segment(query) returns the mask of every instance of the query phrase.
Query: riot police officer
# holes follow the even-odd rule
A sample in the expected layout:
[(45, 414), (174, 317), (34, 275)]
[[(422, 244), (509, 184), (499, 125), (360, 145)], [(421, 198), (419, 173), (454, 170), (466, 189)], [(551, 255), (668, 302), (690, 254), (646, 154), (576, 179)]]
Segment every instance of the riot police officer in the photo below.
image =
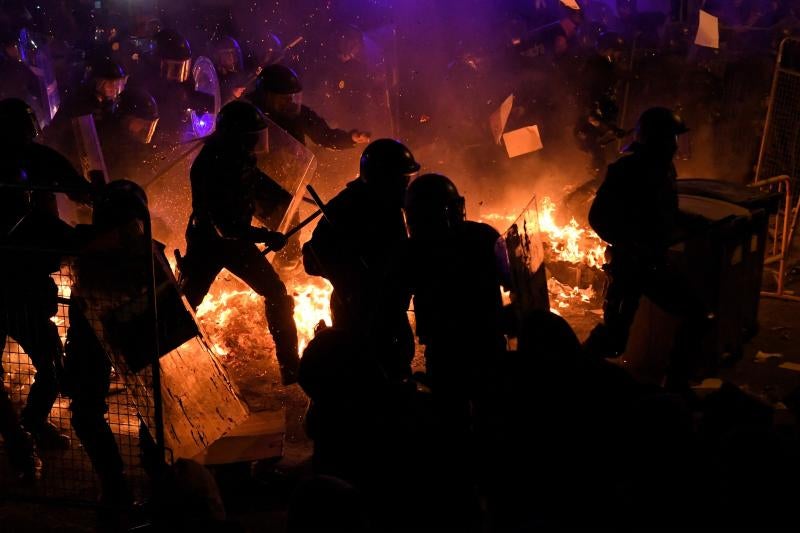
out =
[[(394, 253), (408, 239), (402, 211), (405, 191), (410, 179), (421, 168), (409, 149), (394, 139), (379, 139), (368, 145), (361, 156), (359, 177), (352, 181), (327, 204), (324, 219), (320, 221), (311, 238), (303, 247), (303, 262), (308, 274), (326, 277), (335, 289), (330, 301), (334, 327), (355, 333), (355, 337), (370, 338), (387, 374), (392, 378), (402, 379), (410, 374), (410, 363), (413, 356), (413, 338), (404, 305), (394, 305), (383, 298), (386, 294), (386, 276)], [(378, 315), (382, 317), (379, 324), (375, 322)]]
[(126, 178), (142, 183), (146, 182), (157, 170), (155, 149), (152, 142), (160, 119), (158, 106), (151, 94), (141, 87), (129, 87), (120, 95), (119, 102), (114, 114), (113, 141), (105, 144), (104, 151), (107, 169), (112, 179)]
[(597, 52), (585, 62), (581, 75), (583, 86), (582, 96), (584, 110), (575, 129), (575, 134), (580, 148), (591, 155), (590, 172), (596, 176), (606, 167), (605, 146), (625, 133), (618, 127), (619, 111), (617, 100), (617, 86), (619, 78), (618, 65), (626, 44), (619, 34), (612, 32), (606, 32), (598, 36), (595, 48)]
[(263, 111), (267, 116), (301, 143), (305, 144), (307, 136), (315, 143), (324, 147), (334, 149), (352, 149), (355, 145), (369, 142), (369, 134), (355, 129), (347, 131), (330, 127), (325, 120), (308, 107), (302, 104), (302, 85), (296, 73), (285, 65), (273, 64), (263, 68), (257, 77), (255, 90), (244, 96)]
[(677, 137), (687, 132), (688, 128), (679, 116), (667, 108), (655, 107), (644, 112), (637, 121), (636, 140), (629, 148), (629, 152), (611, 165), (590, 209), (589, 220), (591, 226), (609, 245), (610, 263), (605, 267), (610, 279), (604, 306), (604, 322), (593, 330), (585, 345), (588, 352), (606, 357), (617, 357), (625, 351), (629, 333), (641, 296), (645, 295), (668, 312), (684, 319), (676, 338), (666, 383), (679, 390), (688, 387), (689, 365), (698, 348), (700, 334), (707, 325), (708, 318), (688, 282), (667, 260), (667, 251), (670, 245), (679, 240), (680, 216), (673, 159), (678, 149)]
[(198, 116), (213, 110), (214, 104), (212, 96), (196, 91), (191, 76), (192, 52), (189, 42), (175, 30), (163, 29), (155, 35), (156, 47), (155, 51), (158, 71), (157, 77), (147, 83), (147, 88), (154, 97), (160, 109), (160, 125), (156, 137), (156, 143), (160, 145), (174, 145), (194, 135), (191, 122), (192, 110)]
[(87, 68), (84, 82), (74, 91), (68, 94), (49, 126), (44, 133), (47, 144), (65, 154), (76, 168), (81, 168), (79, 147), (75, 138), (73, 127), (73, 119), (90, 114), (94, 122), (101, 146), (110, 134), (109, 128), (120, 95), (126, 86), (128, 78), (126, 71), (120, 64), (107, 57), (102, 57), (94, 60)]
[(277, 355), (285, 385), (295, 381), (298, 362), (297, 332), (293, 317), (293, 301), (280, 278), (255, 243), (264, 243), (274, 250), (280, 250), (287, 242), (283, 234), (251, 225), (256, 208), (255, 201), (260, 192), (276, 185), (256, 167), (256, 153), (266, 150), (267, 125), (263, 114), (251, 103), (236, 100), (224, 106), (217, 119), (217, 128), (199, 153), (191, 168), (192, 212), (186, 233), (187, 253), (180, 263), (182, 289), (191, 305), (196, 308), (202, 301), (220, 271), (225, 268), (245, 282), (265, 300), (267, 321), (276, 346)]
[(0, 99), (11, 98), (18, 98), (30, 103), (39, 99), (40, 92), (39, 80), (29, 67), (23, 63), (19, 40), (19, 34), (6, 25), (1, 25), (0, 30), (0, 65)]
[(426, 174), (411, 182), (406, 195), (405, 210), (410, 236), (408, 250), (398, 270), (407, 279), (409, 291), (413, 293), (417, 335), (421, 344), (425, 345), (426, 370), (433, 394), (449, 404), (452, 416), (467, 418), (469, 411), (468, 402), (475, 399), (487, 366), (494, 363), (505, 345), (502, 311), (501, 285), (508, 285), (496, 251), (500, 234), (489, 225), (466, 220), (465, 201), (450, 178), (437, 174)]
[(210, 47), (212, 60), (215, 66), (219, 80), (222, 104), (242, 96), (247, 82), (244, 72), (243, 59), (241, 48), (237, 40), (229, 36), (221, 36), (212, 41)]
[(59, 153), (34, 141), (38, 133), (38, 122), (31, 108), (21, 100), (9, 99), (0, 102), (0, 123), (4, 124), (0, 132), (0, 182), (8, 186), (0, 197), (0, 233), (3, 245), (20, 248), (12, 260), (4, 261), (0, 269), (0, 346), (4, 346), (6, 334), (15, 339), (30, 358), (37, 372), (21, 416), (22, 423), (41, 447), (69, 447), (69, 438), (47, 421), (59, 390), (55, 363), (60, 360), (63, 352), (57, 326), (49, 319), (57, 313), (57, 287), (50, 274), (59, 270), (62, 256), (53, 250), (62, 249), (71, 237), (70, 228), (58, 218), (55, 194), (46, 190), (25, 190), (26, 186), (35, 188), (60, 187), (71, 189), (70, 198), (87, 202), (90, 195), (90, 186)]
[(75, 242), (77, 253), (74, 269), (76, 276), (70, 302), (64, 371), (65, 385), (71, 396), (70, 408), (72, 425), (100, 481), (102, 503), (122, 506), (131, 502), (131, 494), (124, 472), (124, 464), (112, 430), (105, 416), (108, 409), (106, 399), (110, 386), (111, 362), (85, 312), (90, 300), (112, 292), (125, 294), (134, 292), (142, 286), (137, 281), (148, 242), (142, 230), (142, 220), (147, 217), (147, 200), (144, 192), (138, 185), (126, 180), (118, 180), (110, 183), (101, 190), (93, 205), (92, 225), (77, 225)]

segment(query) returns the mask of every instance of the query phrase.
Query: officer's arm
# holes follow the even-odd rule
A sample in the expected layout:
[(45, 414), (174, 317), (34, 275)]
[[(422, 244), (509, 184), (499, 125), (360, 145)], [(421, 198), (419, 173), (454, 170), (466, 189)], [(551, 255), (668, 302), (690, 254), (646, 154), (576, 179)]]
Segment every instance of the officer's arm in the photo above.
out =
[(312, 141), (317, 144), (324, 147), (334, 149), (346, 149), (353, 148), (355, 144), (352, 133), (344, 130), (331, 128), (323, 118), (307, 107), (303, 107), (304, 120), (306, 128), (305, 132)]
[(71, 200), (88, 205), (91, 201), (92, 184), (76, 171), (74, 167), (67, 158), (57, 151), (44, 145), (37, 145), (41, 148), (36, 152), (39, 159), (36, 163), (47, 170), (52, 180), (52, 184), (57, 187), (62, 187), (70, 190), (66, 194)]

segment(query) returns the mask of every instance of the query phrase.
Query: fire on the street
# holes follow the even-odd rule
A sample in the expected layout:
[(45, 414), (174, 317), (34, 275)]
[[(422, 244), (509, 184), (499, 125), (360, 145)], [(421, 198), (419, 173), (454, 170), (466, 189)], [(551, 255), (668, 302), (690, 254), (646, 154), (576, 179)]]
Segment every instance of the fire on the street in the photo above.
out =
[[(552, 264), (557, 262), (570, 263), (579, 268), (586, 267), (599, 270), (605, 263), (606, 245), (592, 229), (581, 226), (574, 217), (570, 217), (569, 223), (558, 225), (557, 206), (549, 197), (544, 196), (538, 206), (539, 227), (545, 250), (546, 262)], [(590, 303), (596, 295), (592, 286), (582, 287), (578, 284), (562, 282), (551, 275), (547, 279), (553, 313), (568, 308), (575, 303)], [(517, 218), (518, 214), (505, 214), (492, 213), (482, 216), (483, 220), (494, 225), (501, 231), (506, 229), (505, 225), (512, 223)]]
[[(210, 338), (214, 351), (220, 356), (245, 354), (264, 353), (273, 349), (270, 336), (264, 334), (267, 327), (264, 315), (264, 301), (254, 292), (236, 280), (217, 282), (198, 308), (196, 314), (200, 323)], [(582, 227), (573, 216), (565, 226), (557, 224), (557, 206), (550, 198), (544, 197), (539, 206), (539, 221), (548, 261), (568, 262), (581, 267), (598, 268), (603, 265), (606, 246), (591, 229)], [(324, 279), (299, 276), (288, 281), (287, 287), (295, 302), (294, 318), (298, 329), (300, 354), (314, 336), (314, 330), (321, 320), (331, 325), (330, 306), (331, 285)], [(591, 287), (583, 287), (559, 281), (551, 276), (547, 282), (553, 311), (563, 310), (578, 302), (588, 303), (595, 297), (595, 290)], [(515, 219), (517, 215), (487, 214), (482, 219), (497, 226), (506, 225)]]
[[(210, 338), (214, 351), (219, 355), (235, 354), (245, 347), (249, 349), (258, 348), (257, 353), (261, 353), (272, 348), (266, 346), (267, 338), (263, 299), (253, 291), (242, 284), (232, 288), (228, 282), (221, 285), (218, 281), (197, 309), (196, 316)], [(295, 301), (294, 317), (298, 332), (299, 350), (301, 354), (314, 335), (314, 328), (323, 320), (330, 327), (331, 321), (329, 304), (332, 287), (326, 280), (319, 278), (298, 278), (287, 282), (287, 289)], [(264, 342), (265, 346), (256, 346)]]

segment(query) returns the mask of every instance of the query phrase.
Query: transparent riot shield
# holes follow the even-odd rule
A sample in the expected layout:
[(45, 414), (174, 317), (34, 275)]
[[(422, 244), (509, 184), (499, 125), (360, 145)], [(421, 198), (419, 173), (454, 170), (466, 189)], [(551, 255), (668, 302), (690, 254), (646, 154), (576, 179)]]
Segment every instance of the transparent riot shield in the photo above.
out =
[(92, 180), (97, 172), (102, 173), (105, 182), (109, 181), (108, 173), (101, 146), (96, 129), (93, 116), (90, 114), (77, 117), (72, 120), (73, 132), (74, 132), (82, 173), (87, 179)]
[(283, 232), (289, 229), (297, 215), (304, 196), (305, 187), (316, 173), (317, 161), (315, 155), (307, 148), (274, 122), (268, 119), (269, 150), (259, 156), (258, 167), (280, 187), (271, 187), (258, 191), (256, 218), (267, 227)]
[(388, 137), (399, 138), (399, 66), (397, 54), (397, 29), (393, 26), (387, 25), (365, 32), (363, 42), (363, 60), (366, 66), (372, 87), (372, 93), (369, 98), (372, 104), (368, 111), (367, 124), (357, 126), (369, 131), (373, 134), (373, 138)]
[(210, 96), (214, 99), (213, 108), (210, 112), (192, 111), (191, 118), (193, 131), (196, 137), (203, 137), (212, 133), (215, 127), (216, 116), (219, 112), (221, 105), (221, 94), (219, 81), (217, 73), (213, 63), (209, 58), (200, 56), (195, 62), (192, 71), (192, 77), (194, 81), (194, 87), (196, 91)]
[(60, 97), (52, 61), (46, 43), (43, 38), (33, 35), (24, 28), (20, 33), (20, 50), (23, 61), (39, 80), (40, 88), (40, 95), (38, 103), (39, 109), (35, 109), (41, 127), (48, 125), (58, 110), (60, 103)]
[(526, 314), (533, 311), (550, 309), (544, 258), (544, 250), (539, 228), (539, 219), (535, 195), (519, 216), (502, 237), (502, 242), (498, 249), (502, 253), (507, 253), (511, 298), (511, 302), (518, 320), (521, 321)]

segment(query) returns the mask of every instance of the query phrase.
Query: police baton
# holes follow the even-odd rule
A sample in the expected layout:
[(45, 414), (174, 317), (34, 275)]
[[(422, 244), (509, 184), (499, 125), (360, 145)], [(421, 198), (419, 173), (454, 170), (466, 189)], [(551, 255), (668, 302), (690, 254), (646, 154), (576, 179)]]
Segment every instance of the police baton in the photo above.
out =
[[(295, 226), (286, 232), (284, 235), (287, 240), (299, 232), (308, 225), (321, 215), (323, 214), (323, 210), (319, 209), (310, 215)], [(263, 251), (262, 249), (262, 255), (266, 255), (272, 251), (271, 247), (267, 246)]]

